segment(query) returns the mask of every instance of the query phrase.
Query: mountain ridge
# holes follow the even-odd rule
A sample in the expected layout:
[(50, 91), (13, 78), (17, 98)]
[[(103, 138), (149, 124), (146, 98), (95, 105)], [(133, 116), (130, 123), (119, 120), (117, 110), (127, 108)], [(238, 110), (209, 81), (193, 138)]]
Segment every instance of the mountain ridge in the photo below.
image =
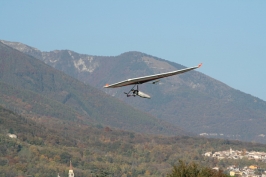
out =
[[(198, 70), (167, 78), (161, 80), (157, 86), (149, 84), (144, 85), (140, 85), (140, 90), (149, 93), (152, 97), (152, 101), (126, 98), (123, 92), (131, 89), (127, 87), (116, 89), (105, 89), (101, 88), (107, 83), (113, 83), (130, 78), (180, 69), (185, 68), (182, 65), (139, 52), (127, 52), (117, 56), (108, 56), (110, 57), (88, 55), (66, 50), (61, 51), (57, 51), (45, 52), (38, 51), (39, 59), (53, 67), (64, 72), (73, 77), (87, 84), (90, 84), (110, 95), (114, 96), (138, 109), (151, 114), (162, 120), (166, 121), (174, 125), (178, 125), (191, 132), (198, 134), (205, 133), (212, 137), (235, 139), (250, 141), (266, 142), (266, 139), (262, 135), (266, 135), (265, 129), (266, 109), (266, 102), (258, 98), (232, 88), (223, 83), (201, 73)], [(25, 51), (26, 54), (33, 55), (33, 51), (29, 52)], [(18, 44), (12, 43), (13, 47)]]
[[(45, 114), (45, 111), (54, 112), (53, 117), (61, 118), (68, 117), (64, 115), (70, 110), (73, 120), (78, 120), (87, 123), (102, 124), (108, 126), (139, 132), (163, 134), (187, 134), (183, 130), (162, 121), (146, 113), (144, 113), (129, 106), (97, 89), (83, 83), (65, 74), (61, 71), (57, 70), (41, 61), (33, 57), (0, 43), (0, 64), (1, 68), (0, 75), (0, 82), (6, 86), (0, 89), (9, 88), (0, 91), (2, 99), (2, 105), (17, 109), (20, 109), (28, 114), (33, 114), (34, 113), (39, 116), (50, 116)], [(13, 93), (11, 88), (16, 91)]]

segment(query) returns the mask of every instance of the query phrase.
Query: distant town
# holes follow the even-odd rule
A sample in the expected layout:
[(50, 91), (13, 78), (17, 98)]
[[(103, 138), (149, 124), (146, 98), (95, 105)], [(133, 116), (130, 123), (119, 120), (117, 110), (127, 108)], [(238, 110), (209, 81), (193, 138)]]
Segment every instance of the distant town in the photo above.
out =
[[(211, 152), (207, 152), (201, 155), (208, 157), (213, 158), (219, 159), (217, 160), (228, 159), (236, 159), (234, 160), (240, 159), (247, 158), (245, 159), (252, 160), (261, 161), (266, 163), (266, 154), (265, 152), (261, 152), (241, 150), (233, 150), (231, 147), (229, 150), (223, 151), (218, 151), (213, 153)], [(230, 176), (234, 176), (251, 177), (266, 177), (266, 171), (262, 170), (260, 170), (259, 175), (254, 173), (260, 169), (258, 167), (254, 165), (246, 166), (242, 168), (237, 167), (233, 165), (233, 166), (226, 167), (229, 172)], [(214, 169), (218, 170), (220, 168), (216, 167), (212, 169)]]
[[(238, 138), (242, 136), (238, 135), (226, 135), (222, 133), (201, 133), (198, 135), (206, 137), (223, 137), (234, 138)], [(262, 134), (260, 134), (256, 136), (259, 136), (257, 137), (264, 138), (266, 135)]]

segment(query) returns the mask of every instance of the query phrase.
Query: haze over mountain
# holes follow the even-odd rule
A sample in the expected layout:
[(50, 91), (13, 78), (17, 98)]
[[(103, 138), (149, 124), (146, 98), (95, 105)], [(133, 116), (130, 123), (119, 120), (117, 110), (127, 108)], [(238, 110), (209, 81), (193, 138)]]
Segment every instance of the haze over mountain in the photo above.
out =
[(7, 46), (0, 42), (0, 64), (1, 68), (0, 73), (0, 104), (7, 108), (34, 119), (50, 118), (55, 118), (74, 121), (91, 125), (98, 125), (109, 126), (126, 130), (156, 134), (165, 134), (169, 135), (184, 134), (186, 133), (178, 128), (162, 121), (150, 115), (135, 109), (119, 100), (108, 95), (103, 92), (81, 82), (47, 65), (43, 62), (33, 57)]
[(139, 52), (127, 52), (117, 56), (94, 56), (82, 54), (67, 50), (44, 52), (21, 43), (2, 41), (6, 44), (29, 55), (33, 56), (77, 79), (83, 82), (94, 86), (140, 110), (147, 112), (163, 120), (182, 127), (186, 130), (197, 134), (204, 133), (208, 136), (214, 137), (245, 140), (250, 141), (266, 142), (265, 134), (266, 116), (266, 102), (253, 96), (234, 89), (210, 77), (200, 73), (200, 69), (179, 75), (167, 78), (161, 80), (158, 85), (148, 84), (140, 85), (140, 90), (151, 95), (153, 99), (149, 100), (138, 98), (128, 98), (122, 93), (130, 90), (131, 86), (117, 89), (104, 89), (103, 86), (107, 83), (111, 84), (125, 79), (175, 70), (185, 68), (182, 65)]

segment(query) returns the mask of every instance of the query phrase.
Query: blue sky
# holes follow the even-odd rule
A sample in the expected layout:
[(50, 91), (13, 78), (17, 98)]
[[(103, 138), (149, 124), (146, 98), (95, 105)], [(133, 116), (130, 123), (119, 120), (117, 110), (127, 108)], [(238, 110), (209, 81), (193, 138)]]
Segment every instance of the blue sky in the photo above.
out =
[(84, 54), (108, 56), (115, 56), (128, 51), (139, 51), (187, 66), (195, 66), (202, 61), (203, 65), (198, 71), (218, 80), (234, 88), (262, 99), (266, 101), (266, 73), (265, 69), (266, 63), (266, 1), (262, 0), (255, 1), (239, 0), (222, 0), (218, 1), (192, 0), (180, 1), (176, 0), (168, 1), (147, 0), (143, 1), (139, 0), (130, 1), (114, 0), (80, 1), (47, 0), (43, 1), (27, 0), (23, 1), (17, 0), (2, 0), (0, 4), (0, 39), (19, 42), (35, 47), (43, 51), (49, 51), (57, 49), (68, 49)]

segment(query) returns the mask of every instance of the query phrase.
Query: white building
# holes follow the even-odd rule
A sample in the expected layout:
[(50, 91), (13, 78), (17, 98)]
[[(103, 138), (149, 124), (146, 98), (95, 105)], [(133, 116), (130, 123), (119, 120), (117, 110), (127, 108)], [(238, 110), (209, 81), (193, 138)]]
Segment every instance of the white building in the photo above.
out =
[(69, 177), (74, 177), (74, 173), (71, 161), (70, 162), (70, 166), (69, 173)]
[[(74, 177), (74, 173), (73, 168), (71, 161), (70, 162), (70, 167), (68, 175), (70, 177)], [(59, 172), (57, 177), (60, 177)]]
[(213, 152), (206, 152), (204, 155), (204, 156), (211, 157), (212, 153)]
[(7, 135), (11, 138), (17, 139), (17, 135), (8, 133)]

